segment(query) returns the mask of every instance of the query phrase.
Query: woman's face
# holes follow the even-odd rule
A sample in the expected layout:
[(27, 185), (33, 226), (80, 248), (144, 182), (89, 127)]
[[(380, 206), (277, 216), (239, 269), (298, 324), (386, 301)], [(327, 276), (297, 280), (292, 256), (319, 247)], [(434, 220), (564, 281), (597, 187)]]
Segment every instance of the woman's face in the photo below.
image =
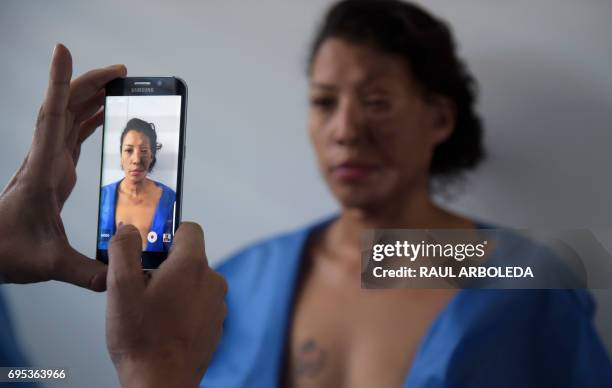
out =
[(126, 134), (124, 138), (121, 150), (121, 165), (125, 174), (125, 178), (135, 183), (142, 182), (146, 177), (153, 159), (153, 155), (149, 139), (141, 132), (134, 130), (129, 130)]
[(344, 207), (376, 207), (391, 201), (397, 201), (416, 188), (427, 189), (429, 170), (434, 148), (449, 136), (454, 126), (454, 117), (452, 107), (446, 99), (436, 97), (426, 101), (422, 92), (412, 75), (406, 62), (399, 57), (381, 52), (365, 45), (356, 45), (337, 38), (329, 38), (323, 42), (313, 60), (310, 77), (310, 97), (309, 130), (322, 174), (336, 197)]

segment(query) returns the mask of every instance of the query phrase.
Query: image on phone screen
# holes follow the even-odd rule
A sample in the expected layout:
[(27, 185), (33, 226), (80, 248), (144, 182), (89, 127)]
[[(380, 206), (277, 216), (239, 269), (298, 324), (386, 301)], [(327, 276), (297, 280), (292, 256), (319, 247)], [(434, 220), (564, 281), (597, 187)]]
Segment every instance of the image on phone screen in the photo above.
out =
[[(107, 253), (109, 242), (121, 223), (134, 225), (140, 233), (142, 241), (142, 262), (145, 269), (156, 269), (166, 256), (172, 244), (178, 221), (177, 213), (180, 195), (182, 163), (182, 139), (181, 132), (182, 95), (110, 95), (106, 96), (103, 136), (101, 178), (97, 244), (98, 258), (105, 262), (109, 262)], [(131, 90), (148, 90), (145, 88), (131, 88)], [(124, 87), (130, 90), (130, 85)]]

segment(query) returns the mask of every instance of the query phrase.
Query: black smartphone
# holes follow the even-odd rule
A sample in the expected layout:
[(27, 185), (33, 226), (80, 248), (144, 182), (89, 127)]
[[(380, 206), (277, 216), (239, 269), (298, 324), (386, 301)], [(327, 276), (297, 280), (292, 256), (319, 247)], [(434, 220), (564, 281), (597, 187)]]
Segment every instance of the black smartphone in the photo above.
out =
[(103, 132), (96, 259), (108, 264), (108, 244), (120, 224), (132, 224), (139, 230), (142, 240), (142, 267), (146, 270), (156, 269), (166, 258), (174, 239), (174, 234), (180, 222), (184, 157), (185, 153), (187, 90), (185, 82), (178, 77), (128, 77), (113, 80), (106, 85)]

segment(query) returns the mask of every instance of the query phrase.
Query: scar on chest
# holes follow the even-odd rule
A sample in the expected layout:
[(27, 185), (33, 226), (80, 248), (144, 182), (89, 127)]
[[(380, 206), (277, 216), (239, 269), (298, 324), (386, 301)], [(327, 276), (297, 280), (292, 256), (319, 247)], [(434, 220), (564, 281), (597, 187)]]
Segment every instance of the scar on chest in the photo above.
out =
[(307, 338), (298, 348), (294, 360), (295, 363), (294, 368), (294, 373), (296, 377), (315, 377), (321, 371), (325, 364), (327, 352), (319, 346), (315, 339), (311, 338)]

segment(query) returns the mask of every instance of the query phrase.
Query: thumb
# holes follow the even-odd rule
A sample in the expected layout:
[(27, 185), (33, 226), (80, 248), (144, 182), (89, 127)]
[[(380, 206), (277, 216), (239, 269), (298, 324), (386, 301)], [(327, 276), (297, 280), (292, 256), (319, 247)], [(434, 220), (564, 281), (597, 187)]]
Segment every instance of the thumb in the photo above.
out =
[(58, 147), (63, 146), (66, 136), (66, 113), (70, 95), (70, 84), (72, 73), (72, 58), (68, 49), (61, 44), (57, 44), (54, 49), (51, 62), (48, 89), (42, 106), (40, 110), (33, 141), (31, 160), (34, 166), (38, 166), (40, 171), (47, 171), (46, 167), (50, 158), (58, 152)]
[(109, 261), (107, 279), (107, 286), (109, 302), (117, 303), (124, 305), (128, 308), (134, 305), (131, 303), (138, 303), (140, 297), (144, 291), (145, 286), (141, 263), (142, 241), (138, 229), (131, 225), (121, 225), (109, 243)]
[(100, 262), (83, 255), (67, 244), (62, 253), (61, 265), (55, 266), (55, 272), (52, 277), (56, 280), (71, 283), (81, 287), (87, 288), (93, 291), (104, 291), (106, 287), (106, 278), (107, 266)]

